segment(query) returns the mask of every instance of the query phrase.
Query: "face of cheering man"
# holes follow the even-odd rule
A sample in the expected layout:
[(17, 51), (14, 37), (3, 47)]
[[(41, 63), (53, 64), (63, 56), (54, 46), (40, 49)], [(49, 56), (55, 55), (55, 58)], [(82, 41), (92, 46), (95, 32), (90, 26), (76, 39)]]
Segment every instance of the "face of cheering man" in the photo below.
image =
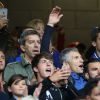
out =
[(72, 71), (78, 73), (83, 73), (83, 61), (82, 57), (79, 52), (74, 51), (70, 51), (72, 52), (69, 52), (69, 63)]
[(100, 78), (100, 62), (98, 61), (94, 62), (92, 62), (88, 63), (87, 67), (88, 67), (87, 73), (86, 74), (88, 78)]

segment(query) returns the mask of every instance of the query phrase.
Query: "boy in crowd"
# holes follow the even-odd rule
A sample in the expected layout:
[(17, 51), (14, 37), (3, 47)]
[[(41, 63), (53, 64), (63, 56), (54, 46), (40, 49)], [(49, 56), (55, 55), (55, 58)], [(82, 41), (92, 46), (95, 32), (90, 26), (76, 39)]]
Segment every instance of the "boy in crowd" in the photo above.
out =
[[(40, 91), (39, 100), (74, 100), (70, 97), (73, 95), (69, 95), (67, 89), (68, 83), (68, 79), (70, 75), (71, 71), (69, 64), (66, 61), (65, 63), (65, 59), (63, 62), (62, 69), (55, 69), (53, 62), (53, 59), (51, 54), (46, 53), (42, 53), (37, 55), (33, 58), (32, 62), (32, 66), (35, 74), (38, 81), (38, 84), (42, 83), (42, 87)], [(38, 86), (34, 86), (32, 88), (31, 86), (31, 92), (32, 94), (35, 89), (33, 91), (32, 89), (35, 87), (35, 88), (37, 87), (38, 89)]]

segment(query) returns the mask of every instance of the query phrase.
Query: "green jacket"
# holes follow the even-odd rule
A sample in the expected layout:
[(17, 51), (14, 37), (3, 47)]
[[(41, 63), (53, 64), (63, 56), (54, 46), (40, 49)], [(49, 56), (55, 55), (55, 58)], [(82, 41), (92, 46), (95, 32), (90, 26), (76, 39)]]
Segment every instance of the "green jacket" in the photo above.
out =
[(7, 65), (4, 71), (4, 81), (7, 82), (8, 82), (8, 81), (12, 75), (17, 74), (22, 74), (22, 75), (27, 77), (30, 82), (34, 76), (35, 78), (34, 72), (33, 72), (31, 64), (30, 64), (23, 58), (25, 57), (21, 55), (21, 62), (15, 62), (7, 64)]

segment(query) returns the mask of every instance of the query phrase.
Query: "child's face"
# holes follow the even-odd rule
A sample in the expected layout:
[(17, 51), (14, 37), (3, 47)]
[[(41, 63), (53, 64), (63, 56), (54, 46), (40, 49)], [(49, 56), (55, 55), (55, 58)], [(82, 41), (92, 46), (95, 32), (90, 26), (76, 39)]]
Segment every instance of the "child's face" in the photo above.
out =
[(10, 92), (14, 95), (19, 97), (24, 95), (27, 90), (27, 86), (25, 80), (18, 80), (20, 79), (16, 80), (12, 83), (11, 87), (8, 87), (9, 92)]
[(41, 58), (37, 66), (37, 74), (41, 80), (41, 81), (45, 78), (52, 75), (54, 71), (54, 68), (53, 61), (49, 60), (45, 58)]
[(4, 69), (5, 65), (5, 56), (3, 52), (1, 50), (0, 53), (0, 71)]

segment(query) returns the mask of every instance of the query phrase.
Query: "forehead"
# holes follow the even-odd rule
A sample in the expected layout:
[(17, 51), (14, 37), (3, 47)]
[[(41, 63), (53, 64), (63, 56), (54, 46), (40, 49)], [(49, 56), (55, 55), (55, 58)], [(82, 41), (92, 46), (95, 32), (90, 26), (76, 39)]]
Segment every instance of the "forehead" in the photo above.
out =
[(0, 55), (4, 55), (5, 54), (1, 51), (0, 50)]
[(43, 57), (39, 60), (43, 61), (41, 60), (46, 60), (53, 61), (51, 59), (44, 57)]
[(92, 62), (88, 64), (88, 67), (91, 68), (100, 68), (100, 62)]
[(26, 36), (25, 40), (26, 39), (27, 40), (40, 40), (40, 38), (37, 34), (34, 34)]
[(81, 56), (79, 52), (77, 51), (71, 51), (70, 53), (69, 51), (69, 56), (73, 57), (80, 56)]
[(17, 79), (11, 84), (13, 85), (17, 83), (24, 82), (26, 82), (25, 79)]

